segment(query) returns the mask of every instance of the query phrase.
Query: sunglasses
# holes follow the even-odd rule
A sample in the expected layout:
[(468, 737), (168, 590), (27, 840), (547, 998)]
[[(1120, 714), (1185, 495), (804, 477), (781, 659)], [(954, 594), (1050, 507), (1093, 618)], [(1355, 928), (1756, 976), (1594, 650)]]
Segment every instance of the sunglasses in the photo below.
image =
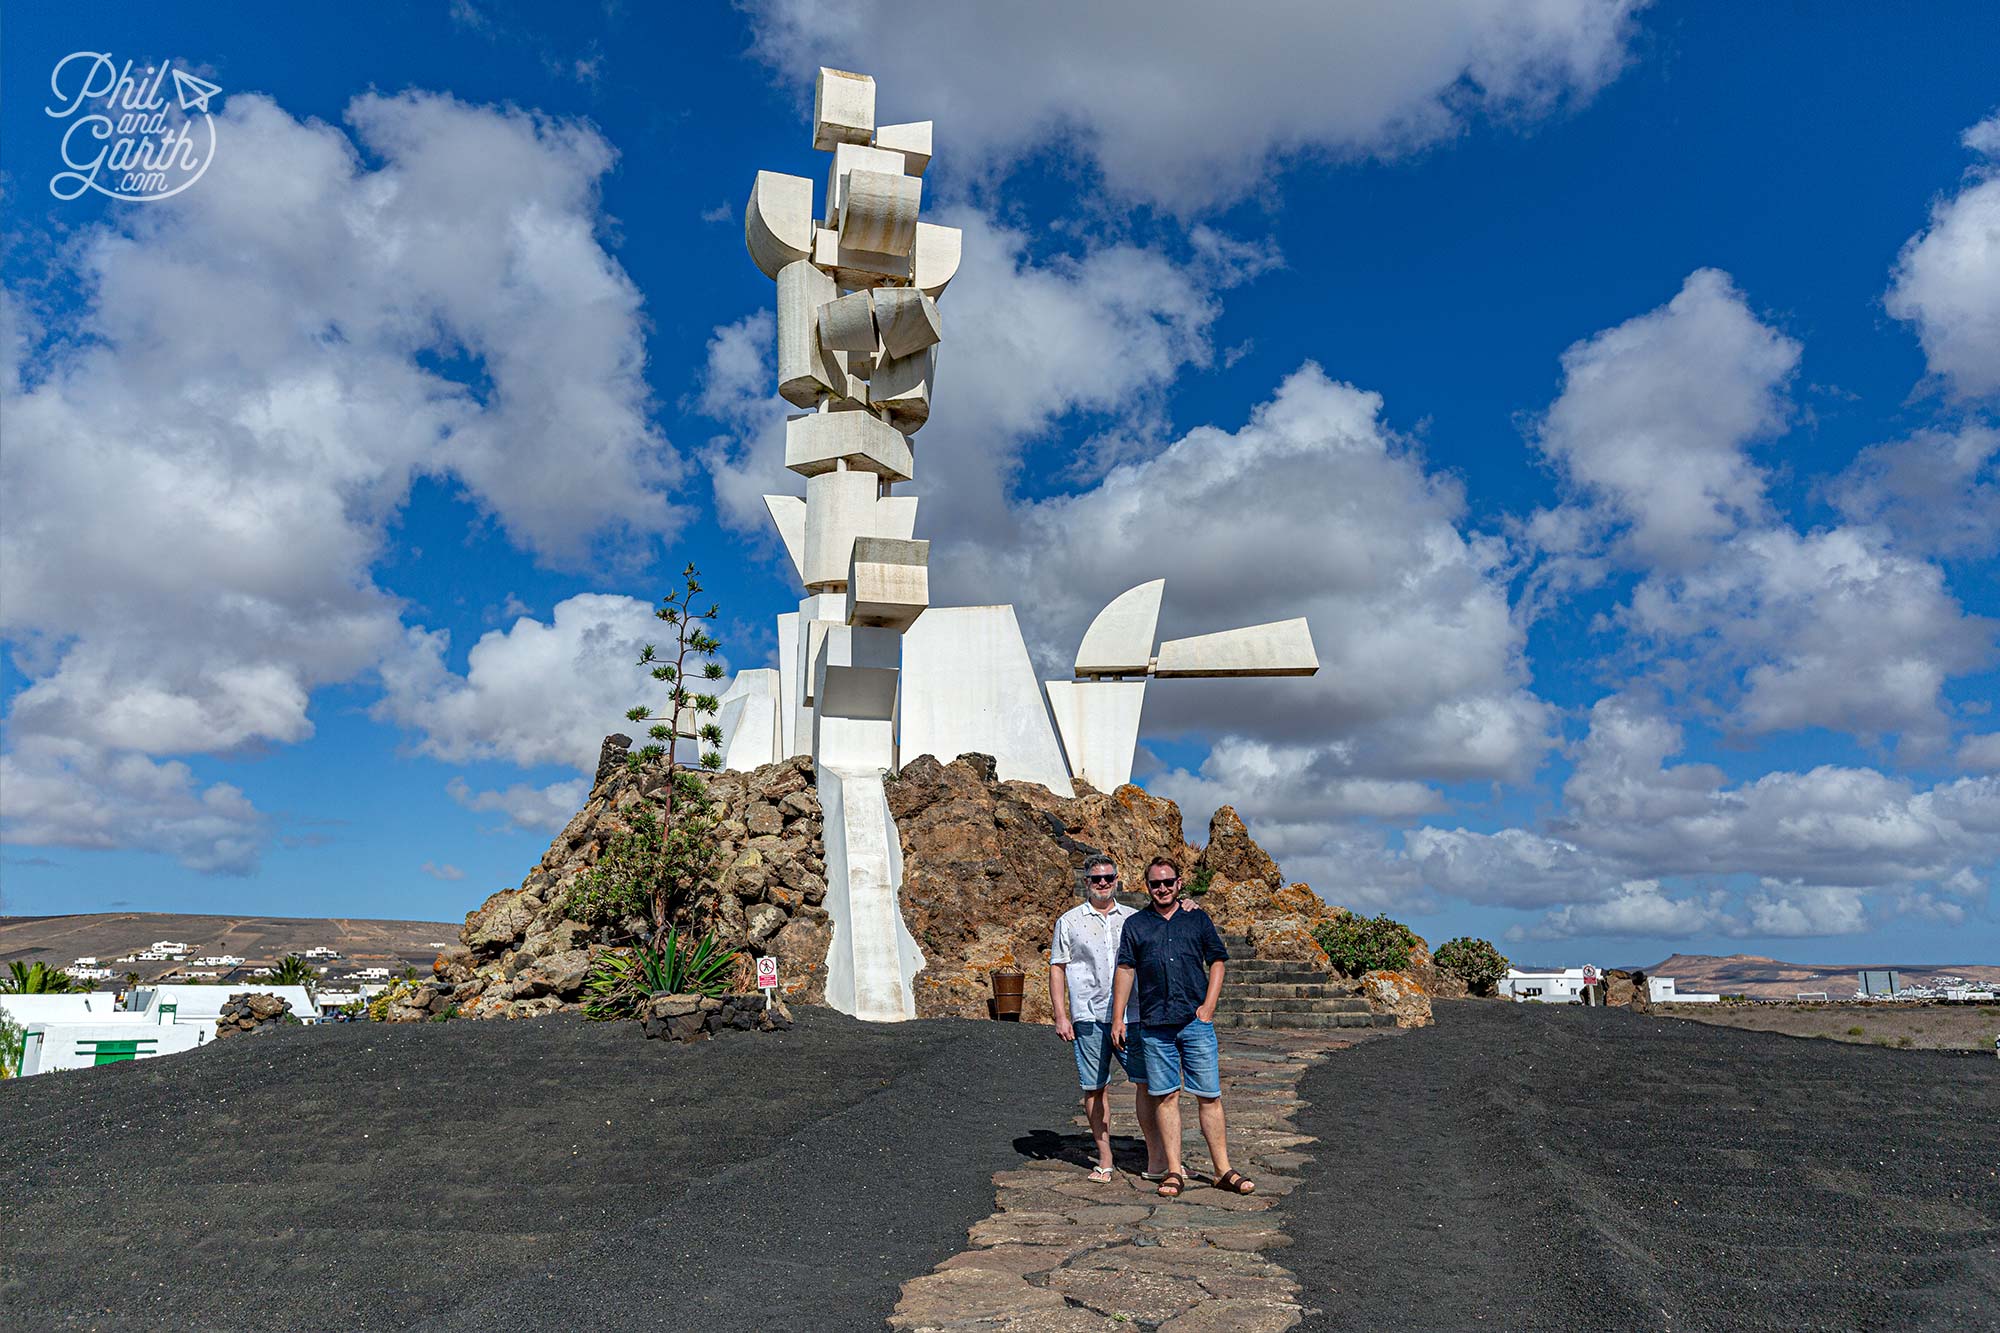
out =
[(1170, 887), (1178, 883), (1178, 878), (1169, 878), (1165, 879), (1150, 879), (1147, 881), (1150, 886), (1161, 887)]
[(1111, 883), (1116, 881), (1118, 877), (1115, 873), (1111, 874), (1091, 874), (1087, 876), (1088, 881), (1099, 883)]

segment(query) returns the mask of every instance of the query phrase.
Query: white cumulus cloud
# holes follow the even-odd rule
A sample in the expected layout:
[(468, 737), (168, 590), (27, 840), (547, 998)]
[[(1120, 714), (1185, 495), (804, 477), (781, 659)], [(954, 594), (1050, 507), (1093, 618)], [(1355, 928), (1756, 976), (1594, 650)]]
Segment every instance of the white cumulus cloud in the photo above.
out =
[(1393, 156), (1455, 136), (1477, 114), (1524, 120), (1590, 97), (1622, 69), (1638, 5), (1627, 0), (1539, 0), (1531, 5), (1457, 0), (1419, 7), (1262, 4), (1230, 7), (1193, 0), (1155, 0), (1142, 8), (1029, 0), (1003, 5), (895, 5), (886, 0), (755, 0), (756, 51), (806, 89), (820, 64), (869, 72), (878, 79), (878, 120), (932, 119), (950, 130), (942, 166), (981, 172), (1045, 150), (1081, 154), (1093, 162), (1111, 192), (1187, 214), (1255, 192), (1287, 158)]
[(1981, 157), (1958, 193), (1934, 201), (1927, 228), (1909, 239), (1898, 258), (1884, 302), (1891, 316), (1914, 324), (1932, 374), (1942, 379), (1954, 395), (1971, 400), (2000, 391), (2000, 112), (1967, 130), (1962, 142)]

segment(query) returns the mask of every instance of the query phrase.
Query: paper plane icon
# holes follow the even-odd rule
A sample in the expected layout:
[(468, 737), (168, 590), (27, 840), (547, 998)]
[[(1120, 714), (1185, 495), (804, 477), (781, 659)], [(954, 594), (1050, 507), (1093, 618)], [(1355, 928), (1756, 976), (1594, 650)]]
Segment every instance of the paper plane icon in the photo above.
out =
[(204, 113), (209, 111), (208, 100), (222, 91), (219, 86), (184, 72), (174, 67), (172, 72), (181, 109), (185, 111), (197, 109)]

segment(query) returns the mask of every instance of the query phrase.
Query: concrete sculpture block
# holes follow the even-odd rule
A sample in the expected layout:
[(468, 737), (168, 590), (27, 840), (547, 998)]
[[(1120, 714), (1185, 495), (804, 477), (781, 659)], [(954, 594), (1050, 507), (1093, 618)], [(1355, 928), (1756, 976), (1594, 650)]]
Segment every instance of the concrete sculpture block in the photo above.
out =
[(928, 559), (930, 542), (874, 537), (856, 538), (851, 560), (845, 606), (847, 623), (852, 626), (876, 626), (906, 630), (929, 606)]
[(885, 280), (908, 281), (912, 271), (913, 255), (895, 255), (864, 250), (844, 243), (838, 230), (821, 228), (816, 232), (813, 256), (813, 264), (830, 273), (843, 287), (862, 288), (879, 285)]
[(813, 187), (810, 179), (761, 170), (756, 176), (745, 212), (745, 241), (754, 262), (765, 275), (775, 279), (786, 265), (811, 258), (816, 231), (812, 205)]
[(846, 240), (860, 249), (876, 248), (863, 243), (850, 232), (846, 224), (849, 183), (851, 174), (872, 172), (884, 176), (903, 176), (901, 155), (871, 147), (844, 144), (837, 147), (829, 169), (824, 226), (842, 232)]
[(839, 469), (840, 465), (894, 482), (910, 480), (914, 463), (908, 440), (893, 426), (866, 411), (823, 411), (792, 416), (786, 422), (786, 467), (808, 478)]
[(947, 762), (963, 753), (976, 752), (995, 756), (1000, 778), (1036, 781), (1063, 795), (1069, 792), (1068, 773), (1012, 606), (932, 607), (903, 636), (902, 754), (912, 758), (927, 753)]
[(814, 755), (818, 762), (836, 767), (893, 771), (898, 766), (896, 732), (901, 641), (895, 630), (832, 624), (820, 634), (813, 665)]
[[(820, 651), (820, 645), (830, 624), (846, 624), (842, 617), (848, 615), (848, 594), (844, 592), (815, 592), (798, 603), (798, 701), (804, 705), (812, 706), (812, 663)], [(812, 742), (812, 729), (809, 722), (804, 729), (808, 748)], [(813, 752), (806, 748), (806, 756)]]
[(867, 1021), (890, 1022), (915, 1018), (913, 980), (926, 961), (903, 919), (899, 899), (903, 868), (899, 837), (889, 811), (881, 772), (840, 770), (822, 762), (817, 768), (817, 788), (822, 812), (827, 891), (824, 905), (832, 926), (824, 997), (828, 1006)]
[(1072, 775), (1107, 793), (1129, 781), (1146, 690), (1146, 681), (1056, 681), (1046, 682), (1049, 703)]
[(873, 299), (870, 290), (864, 289), (836, 298), (819, 308), (819, 335), (825, 346), (836, 351), (874, 353), (879, 343)]
[(921, 180), (897, 171), (893, 173), (855, 168), (842, 177), (843, 190), (839, 222), (843, 241), (863, 250), (900, 255), (908, 255), (914, 246), (916, 224), (921, 205)]
[(811, 408), (827, 395), (846, 396), (848, 392), (847, 376), (828, 358), (818, 335), (818, 310), (837, 296), (835, 281), (810, 261), (801, 261), (786, 265), (777, 275), (777, 367), (780, 396), (797, 406)]
[(1162, 642), (1153, 674), (1159, 677), (1234, 677), (1311, 676), (1319, 665), (1305, 617)]
[(929, 416), (936, 361), (936, 348), (927, 347), (908, 356), (880, 360), (875, 367), (868, 388), (870, 406), (886, 412), (891, 425), (908, 435), (921, 428)]
[(905, 358), (939, 343), (942, 336), (941, 317), (934, 298), (914, 288), (878, 288), (873, 291), (871, 307), (881, 346), (889, 358)]
[(879, 486), (877, 474), (862, 471), (831, 471), (808, 477), (804, 580), (808, 589), (823, 590), (845, 584), (854, 538), (874, 534)]
[(935, 300), (941, 296), (947, 284), (955, 276), (960, 264), (963, 232), (957, 228), (919, 222), (912, 252), (911, 284)]
[(821, 66), (816, 79), (814, 105), (814, 149), (832, 150), (841, 144), (869, 144), (874, 137), (876, 86), (871, 76)]
[(874, 535), (902, 540), (910, 540), (913, 536), (919, 496), (885, 496), (878, 499)]
[(797, 576), (802, 584), (804, 580), (804, 536), (807, 507), (803, 499), (791, 496), (765, 495), (763, 499), (770, 517), (778, 533)]
[(877, 148), (895, 151), (903, 156), (903, 172), (916, 177), (923, 176), (931, 157), (933, 137), (933, 122), (922, 121), (878, 126), (875, 133), (874, 144)]
[(1139, 585), (1115, 597), (1094, 619), (1083, 638), (1074, 662), (1077, 676), (1145, 674), (1150, 666), (1165, 582), (1162, 578)]

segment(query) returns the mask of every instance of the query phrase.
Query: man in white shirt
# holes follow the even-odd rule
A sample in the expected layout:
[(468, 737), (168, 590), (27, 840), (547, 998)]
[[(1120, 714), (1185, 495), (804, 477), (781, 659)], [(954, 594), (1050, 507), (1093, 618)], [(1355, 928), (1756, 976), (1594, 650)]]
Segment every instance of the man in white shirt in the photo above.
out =
[(1112, 994), (1123, 923), (1136, 910), (1115, 901), (1120, 881), (1114, 861), (1099, 855), (1085, 864), (1085, 902), (1064, 913), (1057, 921), (1050, 953), (1050, 995), (1057, 1033), (1073, 1046), (1085, 1113), (1096, 1145), (1098, 1165), (1090, 1172), (1090, 1180), (1109, 1184), (1114, 1178), (1109, 1119), (1108, 1086), (1113, 1058), (1135, 1084), (1137, 1117), (1147, 1143), (1148, 1177), (1157, 1178), (1166, 1161), (1157, 1134), (1157, 1111), (1145, 1093), (1143, 1064), (1126, 1053), (1139, 1048), (1129, 1041), (1124, 1049), (1114, 1049), (1110, 1040)]

